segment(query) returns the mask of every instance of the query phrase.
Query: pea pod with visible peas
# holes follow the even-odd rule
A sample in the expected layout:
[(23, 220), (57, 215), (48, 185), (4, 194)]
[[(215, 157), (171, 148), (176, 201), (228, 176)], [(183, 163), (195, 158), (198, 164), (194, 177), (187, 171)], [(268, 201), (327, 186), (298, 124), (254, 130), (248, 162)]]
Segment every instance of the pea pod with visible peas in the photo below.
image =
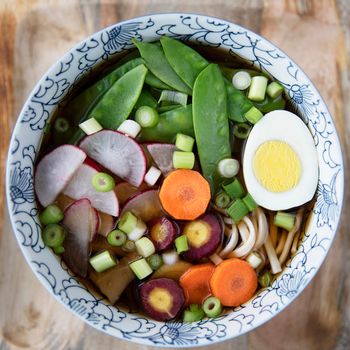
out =
[(229, 125), (227, 113), (227, 94), (224, 79), (218, 65), (214, 64), (209, 64), (198, 76), (195, 82), (193, 93), (193, 120), (196, 142), (201, 166), (203, 174), (211, 186), (211, 193), (214, 197), (216, 192), (220, 187), (222, 180), (218, 171), (218, 164), (222, 159), (231, 157), (231, 152), (229, 130)]
[(187, 94), (192, 94), (191, 90), (181, 79), (176, 73), (168, 62), (166, 58), (162, 48), (154, 43), (140, 42), (134, 39), (132, 41), (138, 49), (140, 51), (141, 57), (145, 60), (147, 68), (158, 78), (166, 84), (174, 89)]

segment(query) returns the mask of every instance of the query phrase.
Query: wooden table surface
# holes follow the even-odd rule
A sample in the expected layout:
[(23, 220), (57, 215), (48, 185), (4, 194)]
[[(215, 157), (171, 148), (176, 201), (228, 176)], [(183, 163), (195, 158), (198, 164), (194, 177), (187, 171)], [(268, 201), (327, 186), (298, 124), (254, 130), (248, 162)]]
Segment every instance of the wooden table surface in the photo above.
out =
[[(47, 350), (119, 349), (136, 350), (148, 348), (112, 338), (86, 325), (62, 306), (44, 289), (26, 264), (16, 242), (10, 226), (4, 195), (4, 177), (7, 148), (11, 132), (22, 105), (36, 82), (53, 63), (78, 41), (98, 30), (121, 20), (147, 13), (164, 12), (196, 12), (224, 18), (260, 33), (281, 48), (299, 64), (315, 83), (325, 100), (336, 122), (342, 142), (345, 162), (349, 164), (350, 112), (350, 2), (346, 0), (333, 1), (329, 0), (262, 1), (256, 0), (110, 0), (106, 1), (70, 0), (0, 0), (0, 187), (0, 301), (0, 350), (19, 349)], [(342, 221), (335, 241), (325, 262), (317, 275), (298, 299), (270, 322), (244, 336), (216, 345), (217, 350), (273, 349), (336, 350), (350, 349), (350, 236), (347, 219), (350, 212), (350, 200), (348, 192), (345, 197)]]

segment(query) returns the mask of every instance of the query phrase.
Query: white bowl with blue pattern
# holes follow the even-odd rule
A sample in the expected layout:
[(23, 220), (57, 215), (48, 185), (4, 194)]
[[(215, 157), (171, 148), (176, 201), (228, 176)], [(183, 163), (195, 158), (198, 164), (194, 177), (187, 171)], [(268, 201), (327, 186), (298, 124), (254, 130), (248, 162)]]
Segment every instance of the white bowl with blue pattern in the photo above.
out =
[[(150, 15), (125, 21), (105, 29), (84, 40), (66, 54), (45, 74), (31, 93), (22, 110), (13, 133), (8, 157), (6, 185), (8, 205), (14, 232), (20, 247), (28, 263), (38, 278), (54, 297), (88, 324), (115, 337), (151, 346), (185, 347), (211, 344), (232, 338), (252, 330), (273, 317), (295, 299), (312, 279), (326, 256), (335, 235), (341, 211), (344, 187), (344, 171), (339, 141), (334, 124), (325, 104), (315, 87), (301, 69), (284, 53), (269, 42), (253, 32), (224, 20), (200, 15), (179, 13)], [(57, 106), (76, 83), (97, 65), (132, 47), (131, 40), (135, 36), (138, 40), (153, 41), (165, 35), (200, 44), (220, 48), (243, 58), (270, 74), (285, 87), (286, 94), (295, 108), (303, 118), (313, 136), (319, 158), (319, 180), (316, 203), (313, 209), (307, 231), (299, 243), (297, 253), (289, 259), (283, 272), (269, 288), (262, 290), (247, 303), (218, 318), (187, 324), (179, 322), (158, 322), (139, 315), (126, 312), (110, 305), (106, 301), (91, 294), (67, 269), (66, 265), (43, 244), (33, 186), (33, 168), (45, 127)]]

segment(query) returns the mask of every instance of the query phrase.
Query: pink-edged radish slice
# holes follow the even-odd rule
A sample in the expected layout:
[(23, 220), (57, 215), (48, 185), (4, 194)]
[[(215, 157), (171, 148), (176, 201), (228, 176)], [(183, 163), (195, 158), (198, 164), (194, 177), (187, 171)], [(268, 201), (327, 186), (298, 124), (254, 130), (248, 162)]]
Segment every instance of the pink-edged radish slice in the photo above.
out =
[(100, 192), (96, 191), (92, 184), (92, 177), (99, 172), (91, 166), (84, 163), (79, 168), (74, 175), (66, 187), (63, 191), (64, 194), (74, 199), (86, 198), (90, 200), (92, 206), (99, 211), (114, 216), (119, 216), (119, 205), (117, 197), (113, 190), (106, 192)]
[(63, 258), (69, 268), (77, 275), (83, 277), (87, 277), (88, 267), (88, 261), (90, 253), (90, 243), (95, 237), (99, 222), (97, 211), (92, 207), (90, 201), (87, 199), (81, 199), (72, 203), (64, 212), (65, 217), (62, 223), (67, 230), (68, 231), (64, 243), (64, 249)]
[(43, 157), (38, 164), (36, 168), (34, 182), (36, 195), (41, 205), (45, 207), (53, 203), (59, 194), (64, 188), (84, 161), (86, 157), (86, 153), (76, 146), (68, 145), (63, 145), (58, 147)]
[(171, 144), (163, 143), (147, 143), (145, 145), (148, 151), (152, 157), (155, 163), (164, 175), (167, 175), (170, 171), (174, 170), (173, 165), (173, 153), (176, 149), (175, 145)]
[(144, 183), (143, 183), (138, 187), (133, 186), (131, 185), (127, 182), (121, 182), (116, 185), (115, 189), (114, 189), (118, 199), (118, 200), (121, 206), (122, 205), (130, 198), (136, 194), (143, 191), (147, 189), (149, 187)]
[(87, 136), (81, 141), (80, 146), (87, 154), (90, 157), (117, 176), (137, 187), (141, 185), (146, 171), (146, 159), (142, 147), (135, 141), (129, 137), (116, 131), (108, 130), (103, 130), (94, 134)]
[(115, 221), (113, 217), (113, 216), (100, 212), (98, 213), (99, 217), (99, 224), (97, 232), (99, 234), (106, 237), (114, 228), (115, 226)]
[(127, 211), (131, 211), (143, 221), (148, 222), (152, 220), (160, 217), (166, 214), (162, 207), (159, 199), (158, 190), (150, 189), (137, 194), (128, 200), (125, 204), (122, 211), (121, 215)]

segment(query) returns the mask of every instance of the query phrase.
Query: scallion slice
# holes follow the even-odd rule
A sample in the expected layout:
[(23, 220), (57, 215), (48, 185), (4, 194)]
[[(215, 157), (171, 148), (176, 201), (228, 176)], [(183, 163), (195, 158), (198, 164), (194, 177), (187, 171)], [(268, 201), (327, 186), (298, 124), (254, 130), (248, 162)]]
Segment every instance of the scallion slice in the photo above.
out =
[(158, 103), (162, 102), (163, 101), (169, 102), (173, 104), (179, 104), (185, 106), (186, 106), (188, 97), (188, 95), (184, 93), (176, 91), (168, 90), (163, 90), (158, 101)]
[(236, 224), (240, 222), (242, 218), (246, 216), (249, 212), (249, 210), (241, 199), (236, 199), (226, 210), (228, 214)]
[(158, 254), (154, 254), (146, 258), (148, 263), (152, 269), (154, 271), (158, 269), (163, 265), (163, 261), (162, 257)]
[(55, 130), (60, 133), (64, 133), (68, 131), (70, 127), (69, 122), (64, 118), (57, 118), (55, 121), (54, 126)]
[(267, 87), (267, 91), (266, 91), (269, 96), (274, 99), (281, 95), (284, 89), (282, 85), (276, 82), (271, 82)]
[(135, 250), (135, 243), (133, 241), (129, 240), (128, 239), (122, 247), (123, 250), (127, 252), (134, 252)]
[(135, 138), (139, 133), (141, 131), (141, 127), (139, 123), (133, 120), (129, 119), (125, 120), (124, 120), (117, 130), (118, 131), (127, 135), (131, 137), (131, 138)]
[(248, 121), (253, 124), (255, 124), (263, 117), (263, 113), (258, 109), (254, 106), (250, 108), (244, 115), (247, 120)]
[(223, 209), (227, 208), (229, 205), (231, 201), (231, 199), (229, 195), (226, 192), (222, 191), (218, 193), (215, 198), (215, 204), (218, 208)]
[(116, 259), (111, 255), (109, 251), (106, 250), (90, 258), (89, 261), (91, 265), (97, 273), (98, 272), (102, 272), (116, 265), (117, 263)]
[(143, 279), (150, 275), (153, 271), (145, 259), (146, 258), (142, 258), (140, 259), (135, 261), (129, 264), (129, 266), (138, 279), (142, 280)]
[(244, 123), (234, 124), (233, 132), (234, 136), (240, 139), (244, 139), (243, 140), (247, 138), (250, 132), (251, 128), (248, 124)]
[(245, 191), (244, 191), (243, 187), (240, 182), (236, 177), (234, 180), (234, 181), (226, 185), (224, 185), (222, 186), (224, 190), (232, 199), (241, 198), (245, 195)]
[(262, 101), (264, 100), (267, 86), (268, 80), (266, 77), (262, 76), (256, 76), (252, 78), (248, 95), (248, 98), (253, 101)]
[(57, 246), (59, 247), (54, 247), (53, 249), (55, 253), (55, 254), (59, 255), (64, 253), (65, 249), (63, 246)]
[(214, 318), (220, 315), (222, 311), (222, 305), (219, 299), (213, 296), (206, 298), (205, 300), (202, 307), (203, 307), (203, 310), (206, 315), (211, 318)]
[(103, 128), (95, 118), (91, 118), (87, 120), (80, 124), (79, 125), (80, 128), (85, 134), (90, 135), (99, 131), (103, 129)]
[(259, 252), (251, 252), (246, 258), (245, 260), (255, 269), (259, 267), (263, 262), (262, 258), (261, 257), (258, 253)]
[(183, 316), (183, 322), (191, 323), (192, 322), (197, 322), (201, 320), (202, 320), (205, 315), (204, 311), (203, 310), (200, 305), (196, 304), (191, 304), (188, 309), (185, 310)]
[(245, 71), (238, 71), (232, 78), (232, 83), (235, 88), (239, 90), (244, 90), (248, 88), (250, 86), (251, 82), (251, 78), (249, 73)]
[(147, 172), (144, 177), (144, 182), (146, 182), (149, 186), (153, 186), (158, 180), (161, 175), (162, 174), (160, 170), (153, 166), (151, 166)]
[(42, 238), (46, 246), (53, 248), (57, 247), (62, 246), (63, 243), (65, 239), (66, 234), (64, 229), (61, 225), (57, 224), (49, 224), (43, 229), (42, 234)]
[(257, 204), (254, 200), (252, 196), (248, 193), (247, 193), (245, 197), (242, 198), (244, 199), (242, 199), (244, 203), (247, 207), (250, 210), (248, 211), (253, 211), (257, 208)]
[(280, 212), (277, 212), (274, 218), (274, 225), (285, 229), (288, 231), (291, 231), (294, 226), (295, 222), (295, 215), (292, 214), (279, 211)]
[(178, 149), (182, 151), (189, 152), (191, 152), (193, 148), (194, 142), (195, 141), (193, 137), (179, 133), (176, 136), (176, 140), (175, 144), (177, 148)]
[(142, 106), (137, 109), (137, 110), (135, 114), (135, 120), (139, 123), (142, 128), (148, 128), (153, 127), (157, 125), (159, 121), (159, 115), (156, 109), (153, 108), (149, 106)]
[(64, 217), (63, 211), (56, 205), (54, 204), (50, 204), (52, 205), (48, 205), (41, 213), (40, 212), (39, 219), (42, 225), (55, 224), (60, 222)]
[(174, 250), (170, 250), (162, 253), (162, 258), (165, 265), (172, 265), (179, 261), (179, 257), (176, 251)]
[(218, 170), (221, 176), (225, 177), (226, 178), (232, 178), (238, 174), (240, 165), (239, 166), (239, 162), (235, 159), (230, 158), (226, 158), (221, 160), (218, 165)]
[(181, 235), (175, 239), (175, 246), (178, 254), (182, 254), (180, 253), (185, 252), (189, 249), (187, 237), (186, 235)]
[(110, 245), (115, 246), (123, 246), (127, 240), (127, 238), (126, 234), (122, 231), (118, 229), (111, 231), (107, 236), (107, 240)]
[(141, 238), (135, 242), (136, 251), (142, 256), (146, 258), (150, 256), (155, 253), (155, 247), (153, 243), (150, 239), (146, 237), (143, 237)]
[(118, 226), (119, 229), (124, 232), (128, 235), (133, 231), (137, 224), (138, 218), (130, 211), (126, 211), (121, 217), (117, 226)]
[(145, 223), (140, 219), (138, 219), (136, 225), (132, 231), (128, 234), (128, 239), (135, 242), (136, 241), (140, 239), (145, 233), (147, 231), (147, 227)]
[(174, 151), (173, 156), (173, 167), (176, 169), (192, 169), (194, 165), (195, 161), (195, 157), (193, 152)]
[(267, 270), (260, 275), (258, 281), (262, 288), (266, 288), (271, 285), (272, 280), (272, 276), (270, 272)]
[(100, 172), (95, 174), (92, 178), (92, 185), (96, 191), (101, 192), (108, 192), (112, 190), (115, 186), (115, 181), (113, 177), (106, 173)]

